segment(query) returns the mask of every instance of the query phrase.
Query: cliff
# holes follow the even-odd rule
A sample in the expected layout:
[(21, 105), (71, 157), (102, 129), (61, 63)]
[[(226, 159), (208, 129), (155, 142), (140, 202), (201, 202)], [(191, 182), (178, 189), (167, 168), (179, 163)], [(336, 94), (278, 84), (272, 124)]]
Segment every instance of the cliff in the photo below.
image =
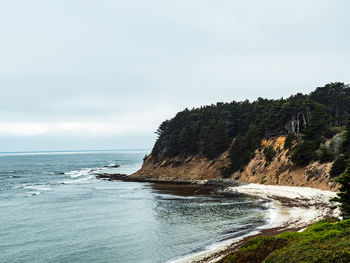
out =
[[(280, 136), (267, 140), (262, 140), (261, 147), (255, 151), (255, 155), (245, 167), (243, 170), (233, 173), (231, 177), (241, 182), (273, 185), (300, 186), (312, 187), (325, 190), (337, 191), (338, 185), (330, 176), (329, 172), (333, 162), (324, 163), (312, 162), (305, 167), (301, 167), (294, 165), (290, 159), (291, 153), (294, 150), (284, 149), (284, 145), (286, 136)], [(150, 155), (145, 159), (141, 169), (130, 177), (166, 181), (183, 181), (187, 182), (197, 180), (201, 180), (217, 178), (221, 178), (222, 170), (223, 167), (228, 167), (230, 163), (229, 156), (229, 151), (226, 151), (217, 158), (212, 160), (197, 156), (182, 158), (178, 156), (173, 158), (166, 158), (156, 162)], [(268, 146), (272, 146), (275, 151), (275, 154), (270, 162), (267, 161), (263, 150)]]
[(292, 150), (284, 149), (285, 136), (281, 136), (276, 138), (262, 141), (262, 147), (271, 146), (275, 149), (276, 154), (271, 162), (267, 162), (262, 149), (256, 150), (254, 158), (249, 163), (242, 172), (237, 172), (233, 174), (233, 177), (240, 181), (250, 183), (256, 183), (273, 185), (300, 186), (312, 187), (325, 190), (335, 190), (338, 188), (338, 184), (333, 181), (330, 177), (329, 172), (333, 162), (324, 163), (312, 162), (305, 167), (299, 167), (293, 164), (290, 158)]
[(156, 180), (169, 181), (173, 181), (190, 182), (196, 180), (204, 180), (208, 179), (221, 178), (221, 168), (229, 165), (228, 151), (222, 154), (222, 155), (215, 159), (211, 160), (202, 157), (196, 156), (185, 158), (178, 157), (170, 158), (166, 158), (161, 161), (154, 161), (154, 160), (151, 154), (145, 159), (143, 164), (140, 170), (130, 176), (136, 178), (149, 179)]

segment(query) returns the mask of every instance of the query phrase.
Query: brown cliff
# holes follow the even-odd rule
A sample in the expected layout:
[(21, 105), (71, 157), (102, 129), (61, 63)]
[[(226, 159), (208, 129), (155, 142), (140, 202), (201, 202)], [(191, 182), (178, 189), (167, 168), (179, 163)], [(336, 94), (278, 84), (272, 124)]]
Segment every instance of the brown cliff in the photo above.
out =
[[(273, 185), (296, 186), (314, 187), (319, 189), (336, 191), (339, 185), (330, 178), (329, 173), (332, 163), (324, 163), (314, 162), (305, 167), (298, 167), (293, 164), (290, 159), (291, 153), (290, 149), (284, 149), (285, 135), (271, 139), (262, 141), (262, 147), (255, 152), (255, 156), (244, 169), (243, 171), (234, 173), (231, 177), (241, 182)], [(210, 160), (196, 156), (185, 158), (178, 157), (155, 162), (150, 155), (145, 159), (141, 169), (130, 177), (165, 181), (177, 181), (188, 182), (196, 180), (201, 180), (217, 178), (221, 178), (222, 167), (226, 167), (230, 164), (228, 152), (224, 152), (221, 156), (214, 160)], [(271, 162), (267, 162), (263, 150), (267, 146), (271, 146), (275, 149), (276, 153)]]

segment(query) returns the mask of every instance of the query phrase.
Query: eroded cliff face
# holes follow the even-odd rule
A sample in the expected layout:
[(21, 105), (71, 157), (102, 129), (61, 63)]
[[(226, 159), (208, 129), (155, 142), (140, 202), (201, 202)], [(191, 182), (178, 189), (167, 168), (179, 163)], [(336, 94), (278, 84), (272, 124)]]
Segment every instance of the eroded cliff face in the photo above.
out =
[[(242, 172), (237, 172), (233, 174), (234, 178), (240, 181), (250, 183), (255, 183), (273, 185), (298, 186), (312, 187), (325, 190), (331, 190), (335, 191), (339, 186), (330, 178), (329, 173), (332, 163), (325, 163), (313, 162), (305, 167), (298, 167), (294, 165), (290, 159), (291, 154), (291, 150), (284, 149), (285, 136), (280, 136), (280, 137), (268, 140), (263, 140), (261, 149), (256, 151), (254, 157)], [(273, 146), (276, 152), (276, 154), (271, 162), (267, 162), (262, 149), (267, 146)]]
[(228, 151), (226, 152), (219, 157), (213, 160), (209, 160), (205, 158), (201, 158), (197, 156), (189, 157), (185, 159), (180, 157), (170, 159), (166, 159), (159, 162), (154, 162), (151, 155), (145, 159), (141, 169), (132, 175), (131, 176), (135, 178), (153, 179), (165, 181), (169, 181), (190, 182), (196, 180), (203, 180), (208, 179), (221, 178), (221, 168), (229, 165)]
[[(291, 150), (284, 149), (285, 135), (271, 139), (262, 141), (262, 146), (255, 152), (255, 156), (241, 172), (235, 172), (231, 177), (241, 182), (274, 185), (297, 186), (313, 187), (319, 189), (336, 191), (339, 186), (334, 180), (330, 178), (329, 173), (332, 163), (322, 163), (314, 162), (305, 167), (298, 167), (294, 165), (290, 159), (291, 154)], [(137, 178), (167, 181), (189, 181), (221, 178), (222, 167), (226, 167), (230, 164), (228, 151), (216, 159), (210, 160), (195, 156), (184, 159), (179, 157), (171, 159), (166, 159), (155, 163), (150, 155), (145, 160), (141, 169), (131, 176)], [(263, 150), (267, 146), (271, 146), (276, 150), (276, 154), (270, 163), (266, 159)]]

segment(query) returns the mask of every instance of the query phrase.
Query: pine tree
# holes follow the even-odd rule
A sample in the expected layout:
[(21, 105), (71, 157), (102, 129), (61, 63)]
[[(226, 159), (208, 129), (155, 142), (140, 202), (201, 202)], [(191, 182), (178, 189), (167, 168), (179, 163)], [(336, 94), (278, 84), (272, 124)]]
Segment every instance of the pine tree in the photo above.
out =
[(216, 126), (214, 133), (215, 152), (215, 155), (218, 156), (224, 152), (228, 147), (231, 141), (231, 139), (229, 136), (229, 131), (224, 121), (223, 120), (219, 120)]
[(189, 146), (188, 137), (188, 131), (186, 127), (184, 125), (181, 130), (179, 134), (178, 145), (180, 151), (187, 154)]
[(349, 121), (347, 123), (346, 127), (346, 131), (344, 140), (342, 144), (342, 148), (341, 152), (345, 154), (347, 158), (350, 158), (350, 118)]
[(339, 206), (342, 212), (343, 218), (346, 219), (350, 218), (350, 165), (348, 165), (348, 167), (344, 175), (336, 179), (336, 183), (337, 182), (341, 184), (340, 191), (337, 198), (336, 198), (332, 200), (337, 201), (341, 204)]

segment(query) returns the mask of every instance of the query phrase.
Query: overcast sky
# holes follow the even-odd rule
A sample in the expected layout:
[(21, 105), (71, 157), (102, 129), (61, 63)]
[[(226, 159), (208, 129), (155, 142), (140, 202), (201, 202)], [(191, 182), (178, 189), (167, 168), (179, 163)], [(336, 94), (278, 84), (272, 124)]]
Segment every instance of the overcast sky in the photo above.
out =
[(258, 97), (275, 98), (285, 97), (298, 92), (308, 93), (318, 86), (337, 81), (350, 83), (350, 0), (295, 0), (291, 1), (271, 0), (229, 0), (179, 0), (175, 1), (159, 0), (80, 0), (32, 1), (1, 0), (0, 8), (0, 151), (151, 148), (155, 139), (154, 132), (162, 121), (170, 118), (183, 109), (223, 101), (254, 99)]

